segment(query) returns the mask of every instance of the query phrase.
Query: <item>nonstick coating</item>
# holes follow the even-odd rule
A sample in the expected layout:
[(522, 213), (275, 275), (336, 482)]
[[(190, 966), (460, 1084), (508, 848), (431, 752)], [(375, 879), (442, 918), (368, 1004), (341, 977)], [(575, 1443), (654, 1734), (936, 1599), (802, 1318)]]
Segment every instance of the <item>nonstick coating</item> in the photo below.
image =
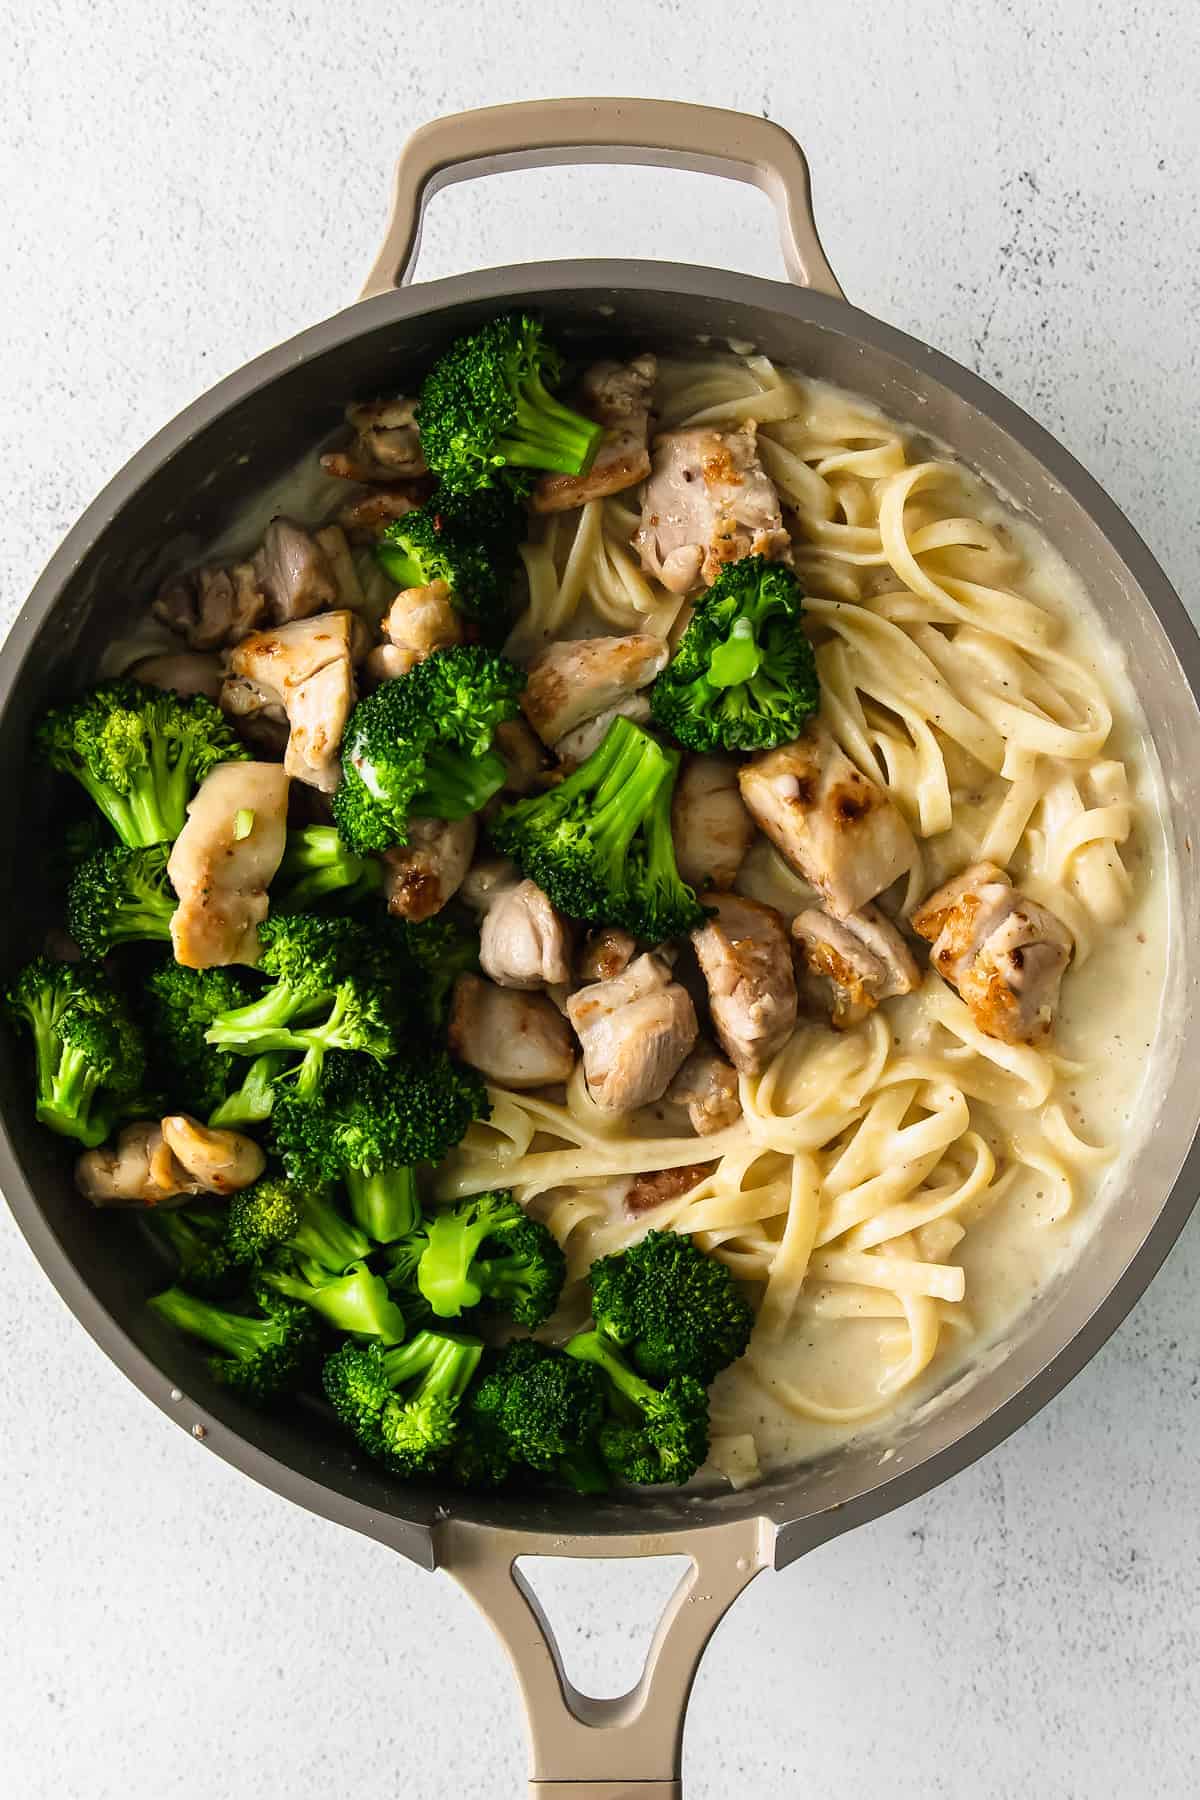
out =
[[(947, 442), (1030, 516), (1082, 576), (1109, 630), (1124, 648), (1169, 783), (1184, 920), (1200, 916), (1194, 855), (1200, 716), (1195, 698), (1200, 646), (1176, 595), (1130, 524), (1061, 446), (975, 375), (842, 302), (800, 289), (712, 270), (639, 262), (576, 262), (483, 272), (388, 294), (356, 306), (261, 357), (191, 406), (144, 448), (87, 511), (43, 574), (0, 656), (0, 895), (5, 973), (38, 942), (50, 915), (39, 885), (53, 791), (29, 763), (29, 724), (45, 700), (86, 683), (112, 630), (148, 599), (160, 567), (199, 551), (233, 508), (337, 424), (346, 401), (409, 388), (442, 342), (504, 305), (534, 306), (573, 348), (694, 348), (699, 337), (744, 344), (871, 398), (895, 417)], [(749, 1492), (593, 1501), (480, 1499), (401, 1487), (361, 1463), (314, 1406), (266, 1417), (250, 1413), (206, 1377), (200, 1358), (144, 1310), (143, 1297), (158, 1280), (132, 1220), (89, 1210), (71, 1188), (69, 1150), (33, 1125), (25, 1055), (5, 1032), (0, 1040), (0, 1185), (43, 1267), (87, 1330), (157, 1405), (237, 1466), (295, 1501), (387, 1542), (427, 1566), (435, 1560), (433, 1525), (446, 1514), (536, 1532), (645, 1534), (645, 1548), (663, 1550), (662, 1534), (759, 1514), (777, 1524), (777, 1562), (928, 1489), (1004, 1438), (1076, 1373), (1138, 1298), (1185, 1222), (1198, 1189), (1195, 1131), (1200, 1113), (1200, 1009), (1194, 1005), (1198, 958), (1174, 920), (1165, 1030), (1176, 1061), (1154, 1129), (1077, 1264), (1035, 1304), (1004, 1353), (890, 1434), (773, 1475)]]

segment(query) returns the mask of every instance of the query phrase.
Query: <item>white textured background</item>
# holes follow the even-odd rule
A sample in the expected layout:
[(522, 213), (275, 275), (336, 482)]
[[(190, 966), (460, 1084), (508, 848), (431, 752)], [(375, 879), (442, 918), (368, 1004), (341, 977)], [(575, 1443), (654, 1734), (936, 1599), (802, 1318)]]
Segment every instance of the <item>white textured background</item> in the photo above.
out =
[[(0, 106), (0, 389), (6, 495), (0, 551), (4, 622), (75, 515), (148, 434), (224, 372), (351, 299), (377, 245), (391, 160), (409, 128), (440, 112), (533, 95), (652, 92), (772, 114), (808, 148), (827, 251), (850, 297), (982, 371), (1061, 436), (1132, 515), (1189, 602), (1200, 594), (1198, 484), (1200, 24), (1193, 0), (991, 0), (657, 5), (397, 4), (0, 0), (4, 100)], [(521, 1730), (506, 1670), (485, 1626), (451, 1586), (256, 1489), (168, 1424), (92, 1347), (0, 1213), (0, 1791), (27, 1800), (326, 1800), (330, 1794), (505, 1800), (522, 1790)], [(686, 1745), (693, 1800), (855, 1795), (858, 1800), (1123, 1800), (1200, 1792), (1200, 1232), (1192, 1227), (1140, 1308), (1081, 1378), (1016, 1439), (939, 1493), (753, 1587), (719, 1634), (700, 1678)], [(694, 176), (559, 171), (498, 179), (434, 203), (422, 269), (428, 275), (537, 257), (639, 253), (779, 273), (767, 203)], [(568, 1578), (582, 1678), (628, 1674), (663, 1585), (644, 1566)]]

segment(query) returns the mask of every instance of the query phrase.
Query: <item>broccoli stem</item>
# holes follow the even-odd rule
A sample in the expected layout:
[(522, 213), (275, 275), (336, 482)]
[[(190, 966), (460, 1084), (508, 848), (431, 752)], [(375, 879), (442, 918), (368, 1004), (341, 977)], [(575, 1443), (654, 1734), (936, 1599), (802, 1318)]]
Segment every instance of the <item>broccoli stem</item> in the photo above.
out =
[(418, 1289), (438, 1317), (451, 1318), (479, 1304), (484, 1292), (472, 1275), (471, 1266), (477, 1252), (487, 1235), (490, 1219), (471, 1225), (451, 1213), (430, 1218), (426, 1226), (427, 1247), (419, 1262), (417, 1273)]
[(274, 1100), (273, 1085), (288, 1060), (286, 1054), (274, 1050), (256, 1058), (252, 1063), (240, 1087), (226, 1097), (210, 1115), (208, 1122), (210, 1127), (235, 1128), (264, 1121), (270, 1116)]
[(524, 374), (514, 389), (516, 434), (498, 439), (496, 449), (508, 463), (571, 474), (584, 474), (591, 467), (602, 433), (602, 427), (564, 406), (549, 393), (536, 370)]
[(464, 1392), (475, 1372), (484, 1346), (477, 1340), (463, 1339), (439, 1332), (421, 1331), (398, 1347), (387, 1351), (383, 1359), (386, 1379), (393, 1390), (418, 1378), (422, 1397), (455, 1398)]
[(332, 1002), (334, 995), (329, 989), (315, 994), (298, 990), (286, 983), (279, 982), (268, 989), (258, 1000), (218, 1015), (205, 1035), (205, 1041), (213, 1046), (253, 1054), (273, 1050), (286, 1050), (306, 1047), (297, 1042), (297, 1032), (292, 1028), (296, 1021), (309, 1020)]
[(565, 1346), (567, 1354), (579, 1360), (597, 1365), (609, 1379), (617, 1393), (641, 1415), (659, 1399), (658, 1390), (640, 1376), (624, 1359), (614, 1342), (606, 1333), (594, 1329), (577, 1335)]
[(220, 1351), (239, 1359), (248, 1359), (269, 1346), (275, 1338), (277, 1329), (271, 1320), (246, 1317), (228, 1312), (176, 1286), (152, 1298), (147, 1302), (161, 1317), (181, 1331), (189, 1333)]
[(327, 1270), (341, 1272), (370, 1255), (371, 1245), (365, 1234), (345, 1219), (333, 1204), (321, 1194), (309, 1191), (296, 1195), (301, 1221), (289, 1241), (292, 1250), (299, 1256)]
[(420, 587), (429, 585), (430, 577), (424, 565), (413, 552), (396, 544), (383, 543), (376, 547), (376, 559), (385, 573), (403, 589)]
[(388, 1243), (408, 1235), (416, 1229), (421, 1217), (415, 1172), (412, 1168), (398, 1167), (367, 1174), (349, 1167), (343, 1172), (353, 1219), (375, 1242)]
[(91, 1148), (101, 1143), (108, 1134), (111, 1122), (106, 1116), (92, 1118), (91, 1108), (101, 1082), (91, 1057), (79, 1048), (63, 1045), (44, 1100), (39, 1094), (34, 1113), (40, 1123)]
[(314, 1283), (279, 1270), (264, 1277), (268, 1285), (281, 1294), (306, 1304), (335, 1329), (359, 1337), (377, 1338), (385, 1344), (400, 1344), (407, 1333), (403, 1313), (390, 1296), (382, 1277), (372, 1274), (365, 1264), (359, 1264), (341, 1276)]
[(414, 797), (409, 808), (410, 816), (458, 820), (480, 810), (504, 784), (507, 772), (502, 758), (496, 751), (489, 751), (480, 756), (471, 756), (450, 745), (442, 744), (431, 747), (426, 754), (423, 772), (423, 787)]

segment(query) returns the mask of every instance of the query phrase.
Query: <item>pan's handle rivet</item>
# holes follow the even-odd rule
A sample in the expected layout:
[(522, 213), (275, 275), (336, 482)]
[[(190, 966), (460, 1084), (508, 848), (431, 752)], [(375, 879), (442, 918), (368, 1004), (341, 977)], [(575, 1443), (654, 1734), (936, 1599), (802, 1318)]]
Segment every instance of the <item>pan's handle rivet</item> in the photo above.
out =
[(191, 1429), (193, 1437), (199, 1440), (203, 1440), (207, 1435), (206, 1427), (202, 1423), (196, 1422)]
[(184, 1398), (183, 1391), (177, 1387), (173, 1387), (170, 1391), (170, 1398), (172, 1402), (180, 1402)]

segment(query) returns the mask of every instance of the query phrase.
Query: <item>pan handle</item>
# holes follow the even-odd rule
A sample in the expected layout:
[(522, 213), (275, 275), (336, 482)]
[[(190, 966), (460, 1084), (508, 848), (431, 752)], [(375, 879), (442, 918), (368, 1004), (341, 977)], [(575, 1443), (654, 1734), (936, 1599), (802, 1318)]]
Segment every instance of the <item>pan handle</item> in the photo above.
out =
[[(526, 1707), (531, 1753), (529, 1800), (679, 1800), (683, 1720), (699, 1662), (716, 1626), (747, 1584), (773, 1560), (774, 1526), (764, 1518), (753, 1518), (666, 1535), (572, 1537), (509, 1531), (449, 1519), (437, 1529), (437, 1563), (465, 1589), (497, 1632), (513, 1665)], [(688, 1555), (693, 1565), (679, 1583), (657, 1628), (640, 1681), (623, 1697), (600, 1700), (580, 1693), (566, 1677), (551, 1627), (516, 1564), (520, 1556), (626, 1557), (652, 1555)]]
[(758, 116), (672, 101), (607, 97), (522, 102), (443, 117), (421, 127), (406, 141), (397, 164), (391, 212), (384, 241), (361, 295), (364, 299), (410, 283), (417, 258), (425, 205), (442, 188), (478, 176), (524, 168), (580, 164), (631, 164), (675, 168), (721, 176), (755, 185), (775, 203), (787, 274), (792, 281), (841, 299), (843, 293), (824, 255), (813, 214), (808, 163), (798, 143), (782, 126)]

